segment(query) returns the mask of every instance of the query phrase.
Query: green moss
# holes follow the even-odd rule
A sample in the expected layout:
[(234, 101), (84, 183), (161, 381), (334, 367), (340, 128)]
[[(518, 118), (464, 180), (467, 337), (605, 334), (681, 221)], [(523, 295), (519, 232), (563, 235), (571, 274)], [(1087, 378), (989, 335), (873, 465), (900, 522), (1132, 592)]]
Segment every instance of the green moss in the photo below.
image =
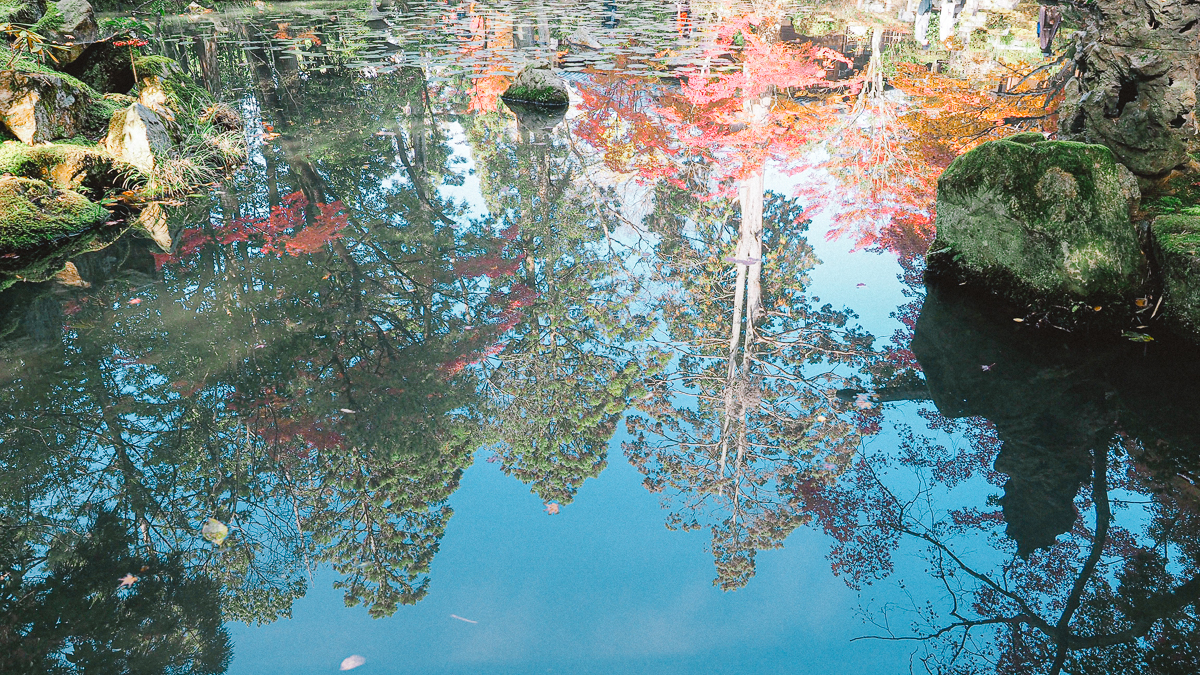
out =
[(40, 178), (42, 172), (47, 172), (53, 167), (66, 161), (66, 150), (55, 145), (48, 145), (28, 146), (18, 142), (9, 141), (0, 145), (0, 174), (9, 174), (20, 177), (35, 178)]
[(0, 251), (16, 251), (45, 246), (83, 232), (108, 219), (108, 212), (79, 193), (68, 190), (53, 190), (43, 181), (8, 176), (0, 178)]
[[(1130, 206), (1137, 194), (1133, 178), (1117, 164), (1111, 151), (1102, 146), (1060, 141), (1045, 141), (1040, 134), (1021, 134), (1008, 139), (986, 143), (955, 160), (939, 179), (937, 235), (954, 251), (950, 262), (979, 278), (995, 278), (1003, 270), (1009, 286), (1023, 284), (1037, 295), (1064, 300), (1134, 297), (1142, 291), (1146, 265), (1130, 216)], [(1016, 296), (1011, 288), (1001, 294)]]
[(1039, 143), (1046, 140), (1045, 136), (1039, 132), (1023, 132), (1001, 139), (1008, 142), (1027, 145), (1031, 145), (1035, 143)]
[(38, 34), (45, 36), (59, 31), (65, 25), (65, 17), (54, 2), (48, 2), (46, 12), (32, 27), (32, 31)]
[(119, 190), (136, 185), (136, 169), (114, 158), (104, 150), (83, 139), (72, 139), (66, 142), (29, 146), (16, 141), (0, 143), (0, 174), (4, 174), (43, 181), (52, 185), (56, 188), (81, 191), (93, 198), (103, 198)]
[(569, 104), (569, 98), (561, 91), (552, 87), (544, 87), (538, 88), (522, 86), (512, 86), (504, 93), (503, 98), (549, 106), (564, 106)]
[(15, 52), (9, 47), (0, 47), (0, 58), (3, 64), (7, 64), (12, 60), (12, 65), (6, 69), (21, 72), (43, 73), (57, 76), (73, 87), (94, 98), (100, 98), (100, 93), (84, 82), (66, 73), (59, 71), (22, 51)]
[(1163, 252), (1186, 255), (1197, 255), (1200, 251), (1200, 215), (1180, 214), (1160, 216), (1153, 221), (1153, 231), (1159, 246)]

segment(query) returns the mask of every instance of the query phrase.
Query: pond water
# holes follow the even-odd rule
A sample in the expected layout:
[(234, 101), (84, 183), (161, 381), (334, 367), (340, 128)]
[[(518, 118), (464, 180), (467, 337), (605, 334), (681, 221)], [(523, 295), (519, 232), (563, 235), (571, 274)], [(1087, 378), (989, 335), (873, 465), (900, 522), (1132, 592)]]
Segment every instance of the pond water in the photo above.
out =
[[(132, 230), (72, 259), (79, 279), (10, 285), (0, 299), (0, 475), (5, 663), (15, 673), (39, 663), (104, 672), (271, 673), (604, 673), (1196, 672), (1200, 558), (1198, 360), (1189, 346), (1069, 336), (964, 288), (923, 285), (937, 174), (967, 143), (1012, 132), (989, 110), (962, 103), (963, 76), (940, 72), (957, 55), (923, 50), (873, 17), (700, 2), (437, 2), (374, 7), (278, 4), (160, 20), (151, 45), (244, 115), (251, 160), (210, 191), (165, 204), (170, 242)], [(508, 106), (498, 98), (522, 66), (555, 58), (571, 91), (565, 115)], [(1011, 35), (992, 50), (1019, 59), (1037, 50)]]

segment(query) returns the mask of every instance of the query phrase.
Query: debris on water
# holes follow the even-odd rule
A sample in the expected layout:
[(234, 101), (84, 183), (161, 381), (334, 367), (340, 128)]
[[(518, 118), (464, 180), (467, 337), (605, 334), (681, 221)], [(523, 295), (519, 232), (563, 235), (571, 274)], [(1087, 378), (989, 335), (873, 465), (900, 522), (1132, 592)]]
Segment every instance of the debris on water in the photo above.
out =
[(552, 515), (559, 513), (560, 505), (556, 502), (552, 501), (545, 504), (545, 510), (547, 514)]
[(365, 664), (365, 657), (358, 655), (351, 655), (341, 662), (339, 670), (344, 671), (350, 670), (356, 668)]
[(468, 623), (474, 624), (478, 624), (478, 621), (467, 619), (463, 617), (453, 614), (449, 616), (454, 619)]
[(1153, 337), (1147, 334), (1139, 333), (1132, 331), (1122, 331), (1122, 336), (1134, 342), (1148, 342), (1155, 341)]
[(989, 364), (981, 365), (981, 370), (985, 372), (989, 371), (997, 364), (993, 363)]
[(128, 588), (133, 586), (133, 584), (137, 582), (139, 578), (131, 573), (127, 573), (126, 575), (120, 578), (120, 584), (118, 588)]
[(209, 518), (201, 529), (202, 537), (218, 546), (222, 545), (228, 535), (228, 527), (220, 521), (214, 518)]

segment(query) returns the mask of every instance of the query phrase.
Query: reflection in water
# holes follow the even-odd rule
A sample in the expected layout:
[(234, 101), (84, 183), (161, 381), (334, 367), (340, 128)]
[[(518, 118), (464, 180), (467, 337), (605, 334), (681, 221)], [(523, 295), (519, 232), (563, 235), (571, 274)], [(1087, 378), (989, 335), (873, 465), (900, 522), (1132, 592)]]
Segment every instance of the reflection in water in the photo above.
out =
[[(478, 450), (557, 512), (607, 467), (609, 446), (625, 419), (624, 455), (666, 504), (669, 528), (708, 528), (718, 586), (729, 591), (752, 583), (756, 556), (807, 524), (830, 535), (832, 570), (856, 588), (913, 572), (901, 542), (916, 543), (934, 589), (868, 611), (890, 638), (912, 640), (930, 672), (1192, 672), (1198, 572), (1193, 419), (1193, 357), (1168, 347), (1056, 343), (1010, 322), (1003, 311), (920, 283), (922, 255), (932, 236), (935, 178), (954, 156), (984, 140), (1053, 124), (1056, 70), (1000, 62), (965, 17), (967, 46), (923, 52), (893, 15), (831, 3), (816, 13), (693, 3), (599, 5), (586, 9), (436, 3), (395, 10), (256, 10), (163, 22), (158, 45), (250, 118), (251, 165), (207, 196), (169, 205), (169, 238), (113, 237), (75, 247), (0, 295), (0, 521), (5, 532), (4, 641), (16, 672), (133, 642), (118, 670), (221, 672), (230, 650), (215, 616), (256, 624), (288, 615), (318, 569), (333, 568), (346, 601), (385, 617), (429, 594), (431, 565), (453, 514), (449, 501)], [(889, 345), (857, 326), (855, 313), (814, 297), (814, 219), (819, 211), (858, 247), (898, 257), (910, 302), (895, 309), (902, 328)], [(564, 119), (506, 106), (497, 99), (524, 61), (555, 57), (568, 71), (573, 107)], [(208, 517), (230, 524), (229, 540), (215, 547), (199, 535)], [(83, 284), (48, 281), (69, 255)], [(916, 419), (897, 400), (930, 398)]]
[(63, 673), (80, 672), (167, 673), (184, 672), (202, 675), (225, 673), (232, 652), (223, 624), (218, 584), (204, 574), (188, 570), (177, 555), (162, 556), (150, 551), (137, 551), (134, 538), (111, 512), (96, 511), (89, 529), (52, 542), (42, 542), (28, 531), (37, 527), (0, 521), (0, 622), (0, 665), (6, 673)]

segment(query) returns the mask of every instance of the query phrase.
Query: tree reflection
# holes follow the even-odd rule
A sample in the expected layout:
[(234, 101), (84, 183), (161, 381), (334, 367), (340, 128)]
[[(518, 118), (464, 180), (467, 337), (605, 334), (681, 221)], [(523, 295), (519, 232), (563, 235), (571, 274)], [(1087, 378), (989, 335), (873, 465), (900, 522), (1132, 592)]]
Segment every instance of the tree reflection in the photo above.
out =
[[(448, 47), (470, 65), (447, 75), (442, 65), (408, 63), (377, 13), (360, 22), (313, 16), (290, 23), (248, 18), (225, 39), (214, 24), (188, 36), (199, 77), (211, 88), (236, 93), (251, 120), (254, 167), (185, 207), (158, 205), (172, 214), (168, 251), (127, 236), (102, 249), (69, 252), (88, 289), (29, 279), (4, 291), (0, 331), (0, 511), (12, 561), (4, 644), (33, 640), (7, 658), (54, 665), (85, 630), (93, 639), (132, 640), (124, 623), (149, 622), (165, 651), (146, 653), (146, 670), (221, 668), (226, 648), (209, 615), (257, 622), (287, 614), (316, 566), (333, 566), (346, 599), (381, 617), (424, 597), (461, 475), (480, 447), (543, 501), (566, 504), (608, 464), (608, 444), (629, 409), (626, 456), (670, 505), (669, 527), (709, 529), (720, 587), (733, 590), (749, 582), (758, 550), (777, 548), (801, 524), (820, 526), (833, 538), (833, 568), (858, 587), (894, 574), (902, 540), (919, 543), (939, 591), (879, 616), (914, 620), (922, 655), (932, 672), (1169, 671), (1195, 660), (1194, 446), (1200, 434), (1172, 416), (1188, 390), (1179, 378), (1109, 347), (1061, 358), (1061, 345), (1026, 345), (944, 294), (921, 301), (919, 261), (932, 236), (933, 178), (952, 157), (984, 139), (1041, 125), (1052, 112), (1050, 68), (1000, 92), (922, 65), (897, 42), (896, 23), (882, 15), (859, 16), (863, 49), (851, 53), (843, 19), (839, 43), (799, 19), (696, 5), (679, 8), (672, 49), (704, 36), (703, 59), (661, 58), (662, 78), (619, 76), (582, 66), (570, 82), (581, 103), (565, 120), (507, 108), (495, 100), (512, 69), (504, 51), (532, 43), (549, 54), (551, 26), (471, 5), (445, 6), (420, 17), (430, 41), (442, 22), (462, 28)], [(818, 263), (808, 239), (813, 206), (838, 211), (836, 232), (899, 255), (914, 301), (898, 311), (906, 329), (886, 348), (854, 326), (854, 315), (812, 296), (809, 275)], [(932, 432), (951, 434), (957, 447), (902, 429), (898, 446), (876, 453), (862, 441), (883, 428), (879, 402), (929, 396), (941, 412), (925, 414)], [(61, 621), (55, 610), (143, 568), (141, 585), (102, 600), (111, 626)], [(767, 170), (792, 175), (818, 158), (830, 178), (800, 197), (767, 191)], [(210, 516), (231, 525), (229, 540), (213, 548), (198, 533)], [(141, 616), (125, 601), (145, 593), (177, 613)], [(639, 60), (653, 40), (638, 35), (615, 60), (631, 69)], [(456, 187), (478, 180), (479, 200), (465, 203)], [(971, 486), (1003, 492), (988, 501), (962, 496)], [(587, 49), (583, 35), (566, 56), (586, 64)], [(642, 190), (644, 206), (622, 200)]]
[[(56, 541), (48, 548), (30, 546), (21, 530), (28, 526), (0, 520), (0, 668), (10, 673), (90, 673), (113, 672), (154, 674), (179, 673), (218, 675), (226, 671), (232, 651), (223, 623), (218, 583), (187, 569), (178, 556), (163, 556), (137, 550), (134, 539), (115, 515), (100, 511), (88, 529), (66, 541)], [(130, 582), (126, 589), (121, 578)]]
[[(907, 430), (900, 451), (863, 451), (840, 486), (810, 482), (800, 486), (812, 501), (824, 505), (819, 517), (836, 542), (833, 566), (855, 586), (893, 574), (893, 559), (905, 539), (919, 544), (937, 591), (908, 605), (876, 607), (875, 617), (886, 638), (921, 642), (918, 654), (930, 672), (1188, 672), (1196, 667), (1195, 603), (1200, 599), (1200, 562), (1194, 553), (1195, 490), (1191, 470), (1181, 467), (1178, 447), (1194, 447), (1198, 427), (1192, 419), (1167, 419), (1156, 410), (1166, 398), (1195, 396), (1191, 373), (1176, 373), (1177, 353), (1135, 357), (1128, 345), (1085, 347), (1013, 329), (1002, 308), (985, 307), (948, 289), (934, 289), (922, 310), (913, 347), (928, 377), (931, 395), (941, 412), (928, 414), (936, 429), (969, 429), (967, 445), (951, 448)], [(983, 480), (1003, 489), (1005, 495), (963, 505), (951, 491)], [(1148, 378), (1163, 390), (1157, 400), (1144, 389)], [(1174, 473), (1148, 470), (1153, 465), (1173, 467)], [(954, 421), (941, 416), (985, 416)], [(898, 627), (912, 624), (910, 635)]]

